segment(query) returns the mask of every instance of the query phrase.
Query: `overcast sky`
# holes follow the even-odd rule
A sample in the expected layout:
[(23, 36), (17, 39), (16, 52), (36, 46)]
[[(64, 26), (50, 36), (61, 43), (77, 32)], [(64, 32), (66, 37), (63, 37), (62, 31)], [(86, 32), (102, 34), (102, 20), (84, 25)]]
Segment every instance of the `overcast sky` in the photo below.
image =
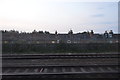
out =
[(113, 30), (114, 32), (118, 32), (118, 2), (86, 2), (72, 1), (57, 1), (51, 0), (53, 1), (35, 0), (0, 0), (0, 29), (3, 30), (16, 30), (30, 32), (34, 30), (34, 29), (38, 31), (48, 31), (53, 33), (54, 32), (57, 30), (60, 33), (67, 33), (71, 28), (75, 33), (80, 32), (94, 30), (95, 32), (104, 33), (105, 30)]

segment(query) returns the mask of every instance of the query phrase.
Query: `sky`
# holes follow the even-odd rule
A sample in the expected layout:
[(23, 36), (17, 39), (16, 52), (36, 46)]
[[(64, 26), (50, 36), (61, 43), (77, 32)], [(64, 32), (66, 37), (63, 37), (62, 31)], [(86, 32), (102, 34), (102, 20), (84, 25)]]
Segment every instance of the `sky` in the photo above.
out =
[(118, 4), (117, 0), (108, 0), (111, 1), (112, 2), (105, 1), (107, 2), (101, 1), (99, 3), (99, 0), (97, 1), (85, 1), (74, 0), (76, 1), (70, 0), (71, 1), (63, 0), (50, 0), (52, 1), (48, 0), (0, 0), (0, 30), (15, 30), (28, 32), (32, 32), (33, 30), (40, 31), (48, 31), (52, 33), (54, 33), (57, 29), (58, 33), (67, 33), (71, 28), (75, 34), (76, 33), (86, 31), (94, 30), (94, 32), (99, 33), (104, 33), (106, 29), (108, 32), (109, 30), (113, 30), (113, 32), (118, 33)]

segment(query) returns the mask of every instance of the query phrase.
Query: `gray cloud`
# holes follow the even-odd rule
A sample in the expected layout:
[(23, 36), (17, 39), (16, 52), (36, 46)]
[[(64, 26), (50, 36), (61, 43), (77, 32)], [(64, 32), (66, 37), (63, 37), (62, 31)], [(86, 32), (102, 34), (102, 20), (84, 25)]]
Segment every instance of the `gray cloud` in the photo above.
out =
[(96, 15), (92, 15), (92, 17), (104, 17), (104, 14), (94, 14)]
[(107, 21), (109, 22), (100, 22), (100, 24), (115, 24), (117, 22), (111, 22)]
[(104, 8), (103, 7), (99, 7), (99, 8), (96, 9), (98, 10), (103, 10)]

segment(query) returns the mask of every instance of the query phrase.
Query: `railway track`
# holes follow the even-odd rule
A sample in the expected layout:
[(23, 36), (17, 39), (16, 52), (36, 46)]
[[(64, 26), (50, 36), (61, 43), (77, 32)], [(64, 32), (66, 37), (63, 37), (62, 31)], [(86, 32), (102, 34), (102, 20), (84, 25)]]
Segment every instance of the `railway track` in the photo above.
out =
[(49, 59), (45, 60), (44, 58), (44, 60), (36, 59), (38, 60), (34, 59), (19, 60), (21, 59), (17, 60), (18, 59), (11, 60), (5, 60), (1, 61), (3, 62), (2, 66), (5, 67), (17, 67), (22, 66), (27, 67), (32, 66), (30, 67), (39, 66), (47, 66), (45, 65), (50, 66), (54, 66), (52, 65), (61, 66), (68, 66), (68, 65), (72, 66), (70, 65), (75, 66), (80, 66), (85, 65), (89, 66), (94, 65), (118, 65), (118, 59), (113, 58), (111, 59), (112, 58), (106, 59), (100, 58), (102, 59), (70, 59), (72, 60), (68, 59), (67, 60), (65, 59)]
[(103, 78), (114, 78), (118, 77), (118, 66), (114, 65), (110, 65), (98, 66), (92, 65), (94, 66), (67, 66), (65, 67), (61, 66), (63, 67), (57, 66), (51, 66), (53, 67), (47, 66), (31, 67), (17, 67), (11, 68), (13, 67), (7, 68), (3, 68), (3, 78), (5, 77), (9, 78), (13, 78), (17, 77), (21, 78), (26, 77), (28, 78), (35, 77), (35, 76), (41, 78), (50, 76), (55, 77), (60, 77), (58, 76), (65, 77), (66, 74), (68, 78), (69, 77), (71, 76), (71, 75), (75, 77), (75, 76), (79, 78), (100, 78), (98, 77)]
[(110, 54), (92, 54), (88, 53), (90, 54), (73, 54), (69, 55), (63, 54), (65, 55), (57, 55), (53, 54), (55, 55), (51, 54), (52, 55), (46, 54), (48, 55), (40, 54), (33, 54), (35, 55), (29, 54), (20, 54), (22, 55), (18, 54), (20, 55), (15, 54), (9, 55), (2, 55), (2, 58), (5, 59), (77, 59), (81, 58), (79, 59), (84, 58), (120, 58), (120, 54), (116, 53), (118, 54), (114, 53)]
[(89, 54), (65, 55), (39, 55), (36, 54), (32, 55), (4, 55), (2, 56), (3, 62), (3, 70), (1, 76), (2, 74), (3, 78), (9, 79), (13, 78), (17, 78), (21, 79), (26, 78), (30, 79), (33, 78), (61, 78), (59, 77), (64, 78), (118, 78), (119, 69), (118, 64), (118, 62), (119, 54)]

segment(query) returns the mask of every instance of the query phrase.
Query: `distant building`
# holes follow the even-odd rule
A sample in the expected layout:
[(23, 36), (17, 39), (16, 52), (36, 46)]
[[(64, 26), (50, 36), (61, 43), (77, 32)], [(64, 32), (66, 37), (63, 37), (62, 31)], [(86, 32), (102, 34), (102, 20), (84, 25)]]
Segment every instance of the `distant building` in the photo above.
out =
[(110, 39), (111, 38), (113, 37), (113, 32), (114, 31), (110, 30), (109, 35)]
[(109, 32), (105, 31), (104, 36), (106, 38), (108, 38), (108, 33)]
[(7, 30), (1, 32), (4, 34), (2, 34), (3, 38), (2, 40), (4, 41), (2, 42), (6, 44), (11, 43), (21, 43), (36, 44), (51, 43), (53, 44), (58, 43), (56, 44), (61, 43), (69, 43), (67, 44), (76, 43), (74, 44), (81, 43), (117, 43), (119, 42), (118, 38), (120, 38), (120, 34), (114, 34), (112, 30), (110, 30), (109, 34), (106, 30), (104, 34), (95, 34), (92, 29), (91, 32), (87, 31), (88, 32), (78, 33), (74, 34), (72, 30), (69, 31), (68, 34), (58, 34), (58, 33), (56, 30), (54, 34), (52, 34), (47, 31), (43, 32), (44, 31), (38, 31), (38, 32), (34, 30), (32, 33), (28, 33), (24, 32), (20, 33), (17, 31), (5, 31)]

